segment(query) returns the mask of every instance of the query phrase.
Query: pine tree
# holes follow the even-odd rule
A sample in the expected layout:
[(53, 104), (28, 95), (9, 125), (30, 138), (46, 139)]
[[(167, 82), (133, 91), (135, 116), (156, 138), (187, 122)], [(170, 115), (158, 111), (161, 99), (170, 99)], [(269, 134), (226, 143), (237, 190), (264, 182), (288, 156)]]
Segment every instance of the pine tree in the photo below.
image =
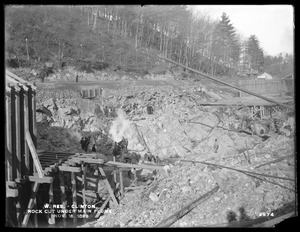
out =
[(231, 23), (230, 22), (229, 16), (226, 15), (226, 13), (223, 13), (220, 21), (217, 25), (213, 33), (212, 51), (213, 57), (219, 63), (221, 63), (222, 68), (221, 73), (226, 73), (225, 68), (229, 68), (234, 65), (233, 64), (233, 63), (237, 63), (239, 59), (240, 47), (239, 43), (237, 42), (235, 30)]
[(264, 54), (262, 49), (260, 48), (258, 39), (257, 38), (255, 35), (251, 35), (248, 40), (247, 43), (247, 47), (246, 51), (248, 56), (248, 60), (250, 64), (251, 69), (260, 72), (263, 70), (264, 60)]

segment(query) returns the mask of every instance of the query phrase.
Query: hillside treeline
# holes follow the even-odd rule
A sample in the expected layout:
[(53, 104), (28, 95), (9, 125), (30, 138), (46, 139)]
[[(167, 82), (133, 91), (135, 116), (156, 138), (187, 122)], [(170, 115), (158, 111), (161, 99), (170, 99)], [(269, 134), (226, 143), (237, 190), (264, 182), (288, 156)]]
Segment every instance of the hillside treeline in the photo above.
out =
[(40, 62), (51, 61), (60, 65), (74, 65), (85, 62), (90, 65), (105, 68), (109, 66), (127, 70), (147, 70), (155, 65), (156, 61), (147, 51), (158, 53), (175, 61), (209, 74), (218, 75), (229, 75), (257, 73), (268, 70), (274, 75), (278, 75), (286, 69), (292, 61), (292, 56), (285, 56), (280, 58), (268, 56), (264, 56), (264, 52), (259, 43), (259, 39), (254, 35), (243, 41), (232, 24), (228, 15), (224, 12), (218, 21), (212, 20), (205, 14), (193, 14), (187, 6), (179, 5), (170, 6), (148, 5), (143, 7), (131, 5), (67, 6), (9, 6), (5, 8), (5, 37), (7, 58), (15, 60), (21, 66), (30, 65)]

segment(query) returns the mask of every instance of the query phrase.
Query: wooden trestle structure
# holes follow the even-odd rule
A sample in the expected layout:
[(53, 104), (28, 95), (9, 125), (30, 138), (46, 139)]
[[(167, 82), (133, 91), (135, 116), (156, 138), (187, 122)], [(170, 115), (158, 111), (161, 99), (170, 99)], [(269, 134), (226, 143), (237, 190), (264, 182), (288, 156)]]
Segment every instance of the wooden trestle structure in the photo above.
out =
[[(33, 226), (38, 227), (38, 219), (37, 214), (32, 213), (34, 209), (37, 209), (37, 195), (40, 185), (48, 185), (48, 201), (42, 203), (49, 205), (50, 214), (46, 215), (49, 224), (55, 224), (55, 217), (53, 209), (55, 193), (53, 183), (57, 172), (59, 178), (60, 194), (62, 209), (66, 209), (67, 205), (65, 181), (64, 174), (69, 173), (71, 177), (72, 195), (72, 207), (76, 208), (78, 196), (82, 198), (83, 205), (86, 205), (86, 193), (85, 188), (87, 180), (87, 166), (92, 164), (97, 166), (98, 176), (98, 180), (103, 180), (109, 193), (109, 196), (100, 209), (101, 211), (110, 200), (115, 204), (119, 204), (114, 190), (119, 189), (120, 196), (124, 194), (123, 177), (122, 173), (131, 169), (163, 169), (163, 166), (155, 165), (137, 165), (110, 161), (106, 162), (92, 154), (87, 154), (55, 152), (47, 152), (37, 153), (37, 133), (35, 113), (36, 111), (36, 86), (26, 81), (7, 70), (6, 71), (6, 93), (5, 97), (6, 113), (6, 140), (5, 163), (6, 197), (6, 226), (15, 227), (27, 227), (29, 222)], [(105, 165), (117, 169), (114, 173), (114, 178), (119, 173), (119, 183), (115, 183), (117, 187), (113, 190), (108, 180), (104, 170)], [(83, 189), (80, 193), (76, 186), (80, 181)], [(73, 221), (77, 222), (76, 210), (74, 210), (73, 217)], [(66, 225), (66, 217), (62, 217), (64, 225)]]

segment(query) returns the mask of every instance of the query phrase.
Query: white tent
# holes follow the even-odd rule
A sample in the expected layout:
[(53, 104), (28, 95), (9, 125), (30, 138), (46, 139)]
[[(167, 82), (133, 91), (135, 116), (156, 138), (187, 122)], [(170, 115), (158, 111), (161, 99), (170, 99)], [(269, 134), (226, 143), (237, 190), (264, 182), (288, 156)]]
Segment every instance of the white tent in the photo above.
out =
[(264, 73), (258, 76), (257, 78), (268, 79), (273, 79), (273, 77), (269, 74), (265, 72)]

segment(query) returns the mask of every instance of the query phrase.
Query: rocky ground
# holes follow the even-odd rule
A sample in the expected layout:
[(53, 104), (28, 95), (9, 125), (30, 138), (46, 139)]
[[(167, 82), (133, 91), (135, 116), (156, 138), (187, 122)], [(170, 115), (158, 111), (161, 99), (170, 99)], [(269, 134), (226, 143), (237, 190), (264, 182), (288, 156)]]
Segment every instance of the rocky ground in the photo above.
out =
[[(170, 172), (162, 171), (156, 173), (156, 177), (146, 182), (139, 182), (140, 188), (126, 193), (119, 206), (110, 205), (99, 219), (84, 225), (84, 227), (152, 227), (184, 206), (212, 189), (216, 184), (215, 173), (220, 177), (227, 190), (222, 189), (171, 226), (178, 227), (221, 225), (234, 221), (242, 221), (257, 218), (263, 213), (274, 213), (274, 217), (288, 212), (295, 207), (295, 186), (293, 181), (269, 178), (262, 176), (253, 177), (237, 171), (209, 166), (199, 163), (183, 162), (179, 159), (201, 161), (254, 172), (294, 179), (295, 168), (293, 156), (276, 163), (258, 167), (260, 165), (287, 155), (294, 155), (294, 117), (283, 113), (278, 113), (276, 123), (272, 122), (264, 138), (254, 134), (250, 127), (245, 127), (243, 119), (250, 117), (248, 107), (216, 107), (200, 106), (199, 102), (214, 102), (220, 99), (229, 99), (233, 97), (232, 93), (224, 91), (211, 91), (211, 86), (198, 83), (193, 86), (136, 86), (124, 89), (103, 89), (102, 95), (92, 99), (82, 99), (79, 92), (72, 90), (56, 90), (38, 89), (37, 100), (38, 150), (76, 152), (82, 152), (80, 141), (82, 136), (92, 136), (99, 152), (107, 142), (119, 142), (123, 137), (128, 139), (128, 149), (143, 156), (148, 150), (162, 159), (177, 158), (165, 163)], [(139, 134), (144, 138), (146, 146), (138, 135)]]
[[(175, 227), (185, 227), (219, 225), (234, 221), (243, 221), (258, 218), (263, 213), (269, 214), (273, 213), (274, 217), (291, 211), (294, 207), (295, 195), (294, 191), (295, 187), (293, 182), (285, 180), (274, 180), (280, 186), (269, 183), (263, 181), (235, 171), (229, 170), (223, 168), (214, 170), (206, 165), (182, 162), (178, 161), (171, 165), (171, 173), (168, 175), (163, 172), (159, 173), (158, 181), (149, 187), (148, 195), (145, 195), (145, 190), (137, 190), (126, 193), (125, 198), (121, 200), (120, 206), (113, 206), (104, 213), (98, 220), (85, 225), (88, 227), (151, 227), (168, 217), (186, 205), (210, 190), (216, 185), (216, 181), (211, 173), (217, 173), (222, 180), (228, 191), (220, 190), (204, 203), (197, 207), (184, 217), (172, 225)], [(280, 163), (268, 165), (257, 169), (255, 167), (261, 164), (285, 155), (293, 153), (292, 141), (282, 136), (275, 136), (263, 143), (258, 144), (249, 150), (251, 164), (248, 163), (242, 154), (210, 154), (204, 153), (192, 154), (186, 157), (186, 159), (195, 160), (204, 160), (208, 162), (250, 171), (254, 170), (261, 173), (294, 179), (294, 162), (293, 158), (288, 159)], [(152, 193), (158, 198), (149, 197)], [(279, 156), (278, 151), (281, 151)]]

